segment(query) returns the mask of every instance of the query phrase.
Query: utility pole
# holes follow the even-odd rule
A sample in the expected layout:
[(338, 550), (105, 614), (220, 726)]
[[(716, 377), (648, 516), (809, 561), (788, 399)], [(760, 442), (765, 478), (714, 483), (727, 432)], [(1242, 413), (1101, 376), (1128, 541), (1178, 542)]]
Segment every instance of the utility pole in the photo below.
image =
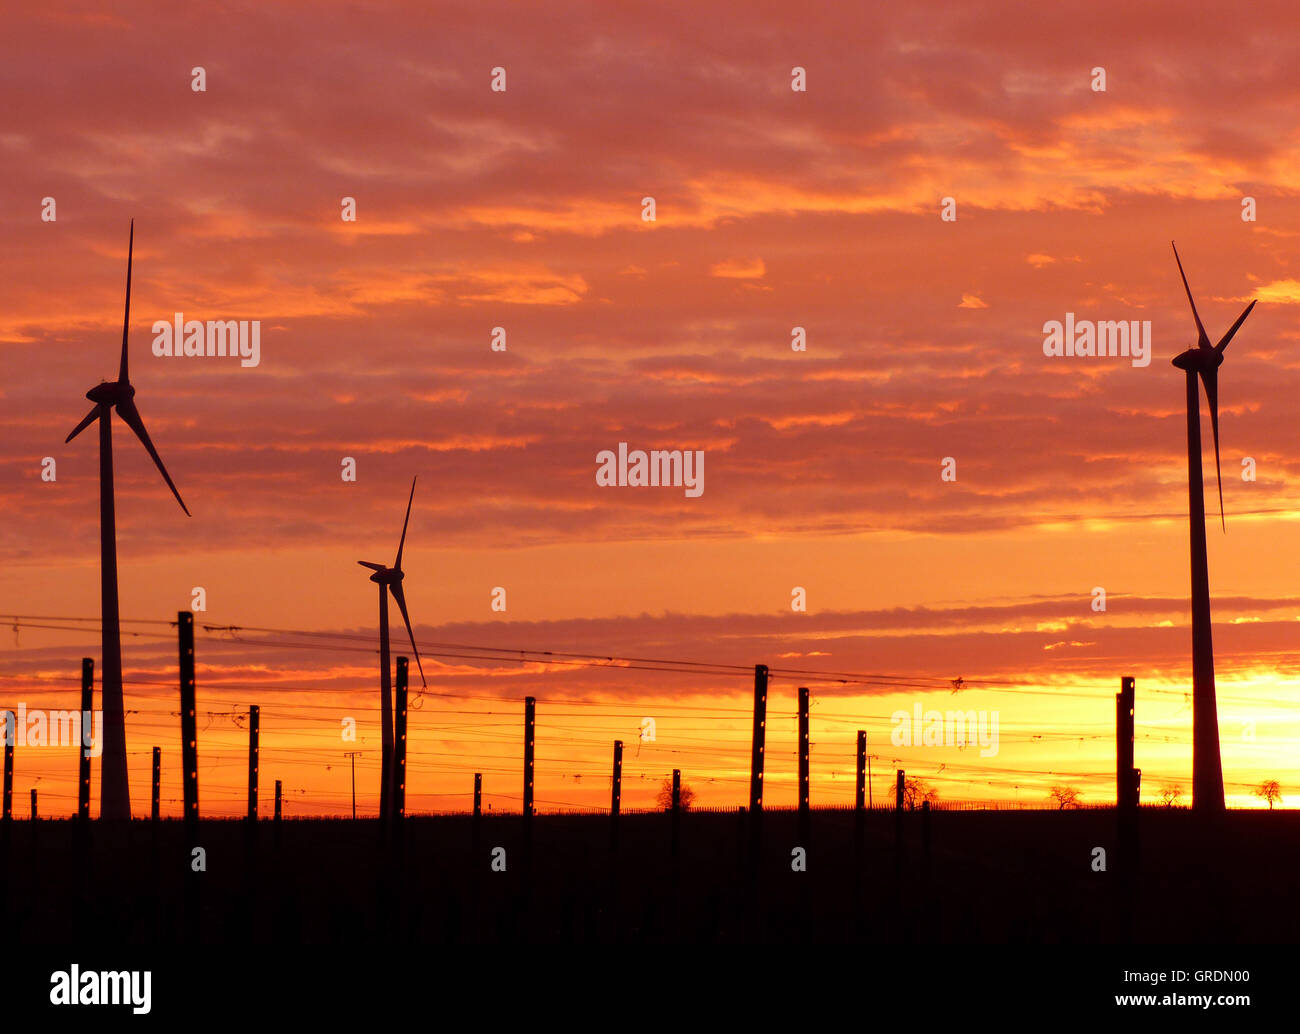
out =
[(524, 782), (523, 793), (523, 814), (527, 824), (526, 828), (531, 829), (531, 820), (533, 813), (534, 790), (535, 748), (535, 712), (536, 702), (534, 697), (528, 696), (525, 700)]
[(352, 807), (352, 819), (356, 819), (355, 773), (355, 758), (361, 754), (359, 750), (358, 751), (345, 752), (345, 756), (351, 760), (351, 785)]
[(753, 821), (757, 823), (758, 813), (762, 810), (765, 739), (766, 710), (768, 675), (768, 668), (765, 664), (755, 665), (753, 726), (751, 768), (750, 800), (749, 807)]
[(1124, 676), (1121, 680), (1121, 689), (1116, 698), (1116, 784), (1117, 808), (1124, 812), (1136, 805), (1136, 796), (1133, 792), (1134, 782), (1134, 727), (1135, 705), (1135, 678)]
[(611, 802), (611, 815), (615, 820), (620, 814), (622, 770), (623, 744), (622, 740), (615, 740), (614, 745)]
[(181, 610), (178, 614), (178, 626), (183, 779), (184, 816), (188, 845), (193, 847), (193, 835), (196, 831), (199, 814), (197, 764), (197, 737), (194, 626), (193, 613)]
[(156, 823), (160, 820), (160, 795), (161, 773), (161, 748), (154, 746), (152, 752), (151, 803), (151, 820)]
[(2, 819), (7, 826), (12, 820), (12, 793), (14, 769), (14, 753), (17, 731), (16, 715), (11, 711), (5, 711), (4, 716), (5, 727), (4, 746), (4, 763), (3, 784)]
[(249, 761), (247, 819), (250, 823), (258, 821), (258, 770), (260, 746), (259, 726), (260, 722), (260, 709), (258, 705), (251, 705), (249, 709)]
[(866, 807), (867, 757), (866, 753), (867, 739), (865, 730), (857, 730), (857, 753), (855, 799), (855, 810), (860, 812)]
[(394, 714), (395, 733), (393, 771), (394, 784), (393, 789), (393, 813), (398, 824), (404, 821), (406, 813), (407, 724), (408, 718), (407, 700), (409, 658), (398, 656), (396, 666), (395, 707)]
[(806, 820), (810, 807), (810, 697), (808, 687), (798, 688), (799, 757), (799, 812)]
[(81, 742), (79, 750), (78, 818), (84, 823), (89, 821), (90, 815), (91, 767), (90, 748), (91, 744), (86, 741), (86, 729), (93, 729), (93, 682), (94, 662), (92, 658), (82, 658), (81, 706)]

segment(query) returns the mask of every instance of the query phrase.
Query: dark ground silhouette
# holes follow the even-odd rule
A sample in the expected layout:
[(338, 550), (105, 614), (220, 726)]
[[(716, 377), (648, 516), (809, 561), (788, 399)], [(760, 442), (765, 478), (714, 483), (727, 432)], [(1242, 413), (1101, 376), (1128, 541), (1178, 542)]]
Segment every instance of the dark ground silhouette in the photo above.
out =
[[(749, 832), (735, 812), (690, 812), (681, 816), (679, 858), (672, 858), (670, 816), (632, 813), (622, 818), (617, 853), (611, 854), (607, 816), (542, 815), (533, 820), (531, 864), (520, 817), (484, 817), (476, 838), (468, 815), (407, 819), (403, 851), (379, 851), (376, 821), (304, 820), (260, 823), (253, 834), (241, 821), (205, 821), (198, 832), (208, 871), (192, 875), (181, 821), (95, 827), (89, 856), (84, 852), (84, 831), (73, 821), (14, 822), (8, 834), (6, 925), (15, 944), (178, 942), (187, 938), (186, 883), (204, 943), (528, 942), (801, 941), (1050, 943), (1105, 942), (1273, 943), (1293, 940), (1298, 919), (1294, 879), (1300, 857), (1300, 815), (1232, 811), (1211, 828), (1187, 810), (1142, 809), (1140, 875), (1126, 880), (1112, 810), (936, 812), (930, 816), (928, 857), (922, 813), (906, 813), (903, 857), (895, 856), (893, 812), (871, 811), (865, 819), (861, 868), (855, 865), (855, 820), (852, 811), (814, 811), (805, 843), (794, 811), (764, 813), (761, 871), (748, 871)], [(790, 871), (794, 846), (807, 847), (807, 872)], [(505, 847), (507, 871), (490, 871), (492, 848)], [(1092, 871), (1093, 848), (1107, 848), (1108, 872)]]

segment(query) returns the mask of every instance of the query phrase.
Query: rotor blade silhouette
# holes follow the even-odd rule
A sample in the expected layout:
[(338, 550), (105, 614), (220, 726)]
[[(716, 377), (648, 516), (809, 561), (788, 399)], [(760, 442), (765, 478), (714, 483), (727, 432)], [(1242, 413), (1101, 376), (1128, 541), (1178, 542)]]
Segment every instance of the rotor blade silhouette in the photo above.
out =
[(65, 439), (65, 444), (69, 442), (85, 429), (98, 415), (100, 409), (97, 404)]
[(163, 477), (187, 516), (191, 516), (171, 478), (161, 460), (145, 428), (132, 398), (120, 400), (116, 405), (117, 412), (135, 433), (151, 456)]
[(402, 533), (394, 566), (395, 570), (401, 570), (401, 563), (404, 546), (404, 542), (408, 527), (416, 479), (417, 478), (413, 477), (412, 487)]
[(1175, 245), (1171, 242), (1188, 299), (1191, 306), (1198, 332), (1198, 347), (1209, 349), (1211, 346), (1208, 338), (1199, 316)]
[(1222, 354), (1231, 340), (1246, 318), (1254, 308), (1257, 300), (1251, 302), (1215, 347), (1215, 349), (1218, 353)]
[(120, 383), (128, 383), (128, 365), (127, 344), (129, 321), (132, 258), (133, 252), (133, 220), (132, 218), (130, 232), (128, 254), (128, 267), (124, 321), (119, 379)]
[(424, 675), (418, 648), (415, 643), (402, 587), (401, 582), (394, 582), (389, 585), (406, 626), (410, 640), (417, 662), (423, 684), (427, 688), (427, 681)]
[(1218, 415), (1217, 369), (1212, 370), (1201, 370), (1200, 375), (1204, 386), (1210, 413), (1215, 450), (1216, 464), (1216, 476), (1218, 480), (1218, 487), (1221, 512), (1221, 523), (1226, 532), (1226, 520), (1224, 516), (1220, 462), (1220, 457)]
[(358, 561), (359, 565), (375, 571), (381, 571), (385, 569), (384, 565), (372, 562)]

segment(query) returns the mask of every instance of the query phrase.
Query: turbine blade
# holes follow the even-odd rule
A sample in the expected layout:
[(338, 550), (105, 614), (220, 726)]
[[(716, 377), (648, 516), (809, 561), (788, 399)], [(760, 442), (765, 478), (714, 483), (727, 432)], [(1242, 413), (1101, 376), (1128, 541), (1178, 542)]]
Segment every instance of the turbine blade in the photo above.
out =
[(1233, 337), (1255, 306), (1257, 300), (1251, 302), (1215, 347), (1216, 351), (1222, 354)]
[(413, 650), (415, 654), (423, 685), (427, 688), (427, 681), (424, 675), (418, 648), (415, 643), (401, 583), (395, 582), (390, 584), (390, 589), (405, 623)]
[(1170, 242), (1174, 249), (1175, 256), (1188, 299), (1191, 306), (1198, 332), (1198, 346), (1204, 348), (1211, 348), (1210, 342), (1199, 317), (1183, 268), (1175, 246)]
[(1221, 512), (1221, 523), (1226, 532), (1226, 519), (1224, 515), (1220, 461), (1219, 429), (1218, 418), (1217, 369), (1209, 371), (1202, 370), (1200, 375), (1204, 386), (1210, 413), (1215, 450), (1216, 466), (1216, 472)]
[(133, 219), (131, 219), (128, 254), (128, 266), (125, 309), (120, 369), (119, 376), (119, 383), (128, 383), (128, 366), (127, 343), (129, 323), (129, 319), (133, 246)]
[(127, 398), (117, 403), (116, 408), (120, 416), (136, 434), (152, 458), (178, 502), (187, 516), (191, 516), (171, 478), (161, 460), (151, 440), (132, 398)]
[(65, 444), (69, 442), (94, 421), (99, 413), (99, 408), (97, 404), (65, 439)]
[(358, 561), (359, 565), (375, 571), (380, 571), (384, 570), (384, 565), (372, 562)]
[(394, 570), (401, 570), (401, 563), (406, 535), (410, 516), (416, 479), (414, 476), (412, 486), (402, 533), (394, 566)]

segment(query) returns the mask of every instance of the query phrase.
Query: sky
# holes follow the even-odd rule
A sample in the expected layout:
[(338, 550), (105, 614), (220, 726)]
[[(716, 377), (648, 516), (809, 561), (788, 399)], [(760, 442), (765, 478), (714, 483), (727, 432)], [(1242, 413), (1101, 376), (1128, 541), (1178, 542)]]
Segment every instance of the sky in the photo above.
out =
[[(519, 810), (523, 696), (538, 698), (539, 807), (606, 807), (613, 740), (627, 743), (624, 806), (649, 807), (673, 767), (710, 807), (746, 802), (753, 664), (772, 666), (767, 805), (794, 804), (796, 688), (812, 689), (813, 804), (852, 803), (856, 730), (867, 729), (875, 800), (902, 767), (945, 799), (1043, 805), (1058, 784), (1099, 805), (1114, 799), (1114, 697), (1121, 675), (1137, 678), (1137, 750), (1146, 801), (1191, 782), (1190, 635), (1184, 389), (1169, 360), (1196, 340), (1169, 242), (1177, 246), (1212, 340), (1258, 298), (1219, 375), (1225, 527), (1207, 523), (1224, 774), (1230, 806), (1261, 807), (1253, 786), (1300, 781), (1300, 618), (1297, 427), (1300, 191), (1294, 7), (1095, 3), (1085, 17), (1026, 4), (824, 5), (797, 12), (777, 4), (226, 4), (219, 10), (57, 1), (10, 8), (0, 46), (0, 507), (0, 705), (75, 707), (81, 656), (98, 657), (98, 458), (93, 432), (62, 443), (86, 409), (85, 390), (117, 373), (129, 220), (135, 221), (130, 367), (140, 412), (193, 517), (185, 517), (125, 424), (114, 424), (117, 525), (133, 809), (147, 813), (151, 747), (162, 747), (164, 813), (180, 814), (174, 617), (204, 590), (199, 625), (200, 794), (205, 815), (243, 812), (247, 706), (261, 706), (263, 801), (280, 778), (289, 815), (348, 811), (354, 750), (359, 814), (375, 813), (379, 767), (376, 596), (357, 560), (392, 562), (411, 481), (418, 477), (404, 558), (405, 588), (428, 683), (411, 714), (409, 804), (413, 811), (465, 810), (476, 771), (493, 810)], [(599, 485), (598, 454), (627, 448), (703, 451), (704, 489)], [(154, 355), (154, 322), (259, 320), (260, 359)], [(999, 750), (898, 744), (891, 715), (916, 707), (997, 714)], [(1151, 360), (1044, 354), (1045, 323), (1149, 320)], [(74, 748), (19, 746), (14, 764), (19, 815), (34, 787), (47, 814), (75, 810)], [(731, 666), (650, 671), (634, 657)], [(1207, 511), (1218, 508), (1207, 419)]]

